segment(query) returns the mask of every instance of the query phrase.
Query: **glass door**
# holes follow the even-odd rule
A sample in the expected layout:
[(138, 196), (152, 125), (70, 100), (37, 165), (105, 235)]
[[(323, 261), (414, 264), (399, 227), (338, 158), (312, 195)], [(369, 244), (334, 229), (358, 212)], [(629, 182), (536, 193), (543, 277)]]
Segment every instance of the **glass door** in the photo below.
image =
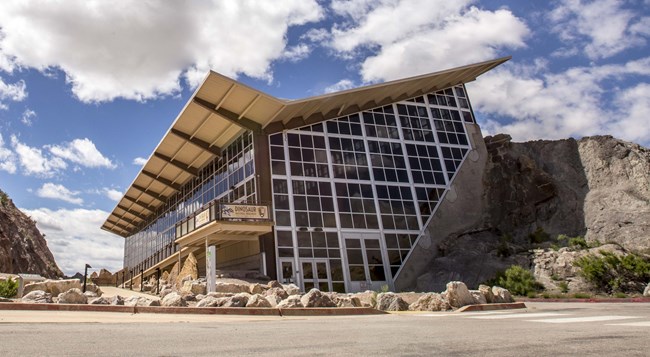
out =
[(296, 283), (295, 279), (295, 275), (294, 262), (292, 258), (287, 259), (280, 259), (280, 272), (279, 276), (280, 283), (285, 284)]
[(345, 236), (345, 246), (350, 284), (351, 291), (379, 290), (384, 285), (390, 285), (387, 273), (387, 268), (384, 263), (379, 235), (373, 234), (349, 234)]
[(331, 278), (327, 259), (300, 259), (302, 275), (303, 291), (306, 292), (313, 288), (317, 288), (321, 291), (332, 291)]

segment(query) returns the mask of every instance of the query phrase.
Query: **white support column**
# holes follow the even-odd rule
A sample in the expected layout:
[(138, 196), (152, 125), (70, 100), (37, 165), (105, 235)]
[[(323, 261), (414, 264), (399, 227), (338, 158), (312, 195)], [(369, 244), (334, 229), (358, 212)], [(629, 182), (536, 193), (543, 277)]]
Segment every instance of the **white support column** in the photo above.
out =
[(215, 292), (216, 288), (216, 245), (208, 246), (208, 239), (206, 236), (206, 243), (205, 241), (206, 249), (206, 272), (207, 292)]

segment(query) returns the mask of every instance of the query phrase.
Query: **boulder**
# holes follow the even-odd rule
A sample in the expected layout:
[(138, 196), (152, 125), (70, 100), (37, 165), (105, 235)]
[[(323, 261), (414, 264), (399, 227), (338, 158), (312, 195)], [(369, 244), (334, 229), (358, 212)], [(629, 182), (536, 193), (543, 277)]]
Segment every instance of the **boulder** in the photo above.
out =
[(79, 289), (74, 288), (58, 295), (58, 304), (87, 304), (88, 300), (87, 296)]
[(206, 294), (207, 291), (206, 284), (197, 282), (198, 281), (185, 281), (181, 289), (180, 288), (181, 292), (186, 292), (191, 293), (195, 295), (200, 294)]
[(201, 300), (197, 303), (196, 307), (219, 307), (223, 305), (228, 298), (226, 297), (220, 297), (206, 296), (205, 298)]
[[(177, 278), (178, 278), (180, 270), (180, 267), (178, 262), (176, 262), (167, 276), (167, 280), (170, 285), (175, 286)], [(163, 275), (164, 277), (164, 272)]]
[(112, 297), (110, 301), (110, 305), (120, 306), (124, 305), (124, 300), (121, 296), (117, 295), (116, 295)]
[(27, 294), (22, 297), (21, 302), (30, 303), (51, 303), (53, 302), (51, 294), (41, 290), (34, 290)]
[(471, 295), (474, 299), (475, 300), (475, 304), (487, 304), (487, 300), (481, 291), (477, 290), (469, 290), (469, 291)]
[(645, 289), (643, 295), (645, 297), (650, 297), (650, 284), (649, 282)]
[(312, 289), (301, 297), (301, 302), (304, 307), (336, 307), (337, 305), (331, 300), (329, 296), (322, 293), (317, 289)]
[(335, 303), (337, 307), (362, 307), (362, 303), (358, 297), (350, 296), (341, 296), (337, 295), (332, 298), (332, 301), (335, 302)]
[(193, 253), (189, 253), (183, 264), (182, 268), (176, 279), (176, 286), (180, 288), (183, 286), (184, 279), (189, 276), (191, 280), (196, 280), (198, 277), (198, 273), (197, 260)]
[(48, 279), (42, 282), (39, 282), (28, 284), (24, 287), (23, 294), (27, 294), (31, 292), (36, 290), (40, 290), (48, 293), (53, 296), (57, 296), (62, 293), (74, 288), (81, 289), (82, 287), (79, 279), (53, 280)]
[(195, 295), (195, 301), (200, 301), (204, 299), (207, 295), (201, 294), (197, 294), (199, 295)]
[(289, 284), (287, 285), (283, 285), (283, 289), (287, 292), (288, 295), (297, 295), (301, 292), (299, 287), (294, 284)]
[(377, 295), (376, 302), (376, 309), (384, 311), (404, 311), (408, 310), (409, 306), (399, 295), (391, 292), (386, 293), (381, 293)]
[(290, 295), (282, 288), (275, 287), (269, 289), (265, 291), (264, 295), (267, 297), (274, 297), (278, 302), (287, 298)]
[(217, 282), (215, 285), (215, 292), (230, 293), (234, 294), (241, 293), (249, 293), (250, 289), (248, 284), (233, 283)]
[(479, 291), (483, 296), (487, 304), (495, 302), (494, 301), (494, 295), (490, 286), (480, 284), (478, 292)]
[(267, 288), (257, 283), (250, 285), (250, 294), (254, 295), (255, 294), (262, 294), (266, 289)]
[(226, 299), (222, 307), (246, 307), (249, 299), (251, 295), (247, 293), (239, 293), (224, 299)]
[(161, 275), (161, 281), (169, 281), (169, 277), (170, 275), (168, 271), (163, 271)]
[(182, 307), (187, 306), (187, 304), (185, 298), (179, 294), (175, 292), (173, 292), (168, 294), (162, 299), (161, 306), (168, 307)]
[(90, 292), (91, 293), (96, 294), (93, 296), (102, 296), (103, 292), (102, 291), (99, 287), (98, 285), (91, 283), (86, 285), (86, 293)]
[(301, 296), (299, 295), (291, 295), (277, 304), (277, 308), (302, 308), (303, 306), (301, 300)]
[(5, 303), (12, 302), (14, 301), (8, 298), (0, 297), (0, 302)]
[(409, 306), (408, 310), (413, 311), (443, 311), (448, 310), (451, 308), (448, 302), (445, 300), (443, 295), (435, 293), (428, 293), (421, 296), (418, 300), (414, 302)]
[(230, 297), (236, 294), (232, 293), (216, 292), (211, 292), (206, 295), (206, 296), (215, 297), (215, 298)]
[(103, 297), (95, 297), (88, 302), (88, 304), (95, 305), (110, 305), (111, 303), (112, 302)]
[(360, 301), (361, 305), (361, 307), (367, 307), (374, 308), (376, 305), (376, 293), (372, 291), (368, 290), (367, 291), (355, 293), (350, 295), (351, 297), (356, 298)]
[(87, 291), (83, 293), (87, 298), (95, 298), (99, 296), (93, 292), (89, 291)]
[[(197, 301), (196, 296), (196, 295), (190, 292), (183, 292), (185, 293), (181, 293), (181, 295), (185, 300), (186, 301)], [(204, 296), (203, 294), (202, 296)]]
[(145, 297), (141, 297), (133, 296), (124, 300), (124, 305), (127, 306), (140, 306), (144, 307), (153, 306), (160, 306), (160, 300), (156, 299), (150, 299)]
[(164, 288), (166, 289), (162, 289), (159, 294), (160, 297), (163, 298), (168, 294), (174, 291), (170, 288)]
[(496, 286), (492, 287), (492, 292), (494, 296), (494, 302), (497, 303), (510, 303), (514, 302), (514, 300), (511, 295), (507, 289)]
[(267, 287), (270, 289), (273, 288), (282, 288), (282, 284), (281, 284), (276, 280), (272, 280), (267, 283)]
[(253, 294), (248, 300), (246, 307), (268, 308), (272, 307), (270, 302), (261, 295), (259, 294)]
[(475, 299), (472, 296), (464, 283), (459, 281), (453, 281), (446, 284), (447, 290), (443, 294), (450, 305), (455, 308), (459, 308), (467, 305), (471, 305), (476, 303)]

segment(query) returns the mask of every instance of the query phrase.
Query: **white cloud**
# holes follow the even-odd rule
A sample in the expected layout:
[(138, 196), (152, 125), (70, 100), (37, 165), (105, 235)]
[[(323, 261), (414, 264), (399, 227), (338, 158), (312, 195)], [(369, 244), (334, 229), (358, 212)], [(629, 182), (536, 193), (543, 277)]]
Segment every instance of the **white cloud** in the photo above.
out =
[[(479, 117), (486, 117), (482, 126), (486, 134), (494, 134), (500, 132), (511, 134), (515, 140), (546, 139), (555, 139), (600, 134), (610, 134), (626, 140), (639, 142), (646, 145), (650, 144), (650, 126), (647, 121), (650, 116), (650, 107), (648, 103), (650, 85), (647, 80), (650, 75), (650, 56), (642, 59), (620, 64), (585, 67), (575, 67), (559, 73), (546, 72), (543, 63), (530, 66), (512, 64), (499, 68), (484, 75), (477, 81), (468, 84), (474, 108), (480, 113)], [(629, 88), (620, 88), (624, 80), (632, 78), (646, 81)]]
[(594, 59), (610, 57), (628, 48), (643, 46), (647, 43), (644, 37), (650, 35), (647, 25), (650, 21), (650, 17), (638, 18), (633, 10), (625, 8), (625, 2), (618, 0), (601, 0), (595, 1), (573, 0), (561, 0), (549, 14), (549, 18), (553, 26), (553, 30), (563, 41), (581, 46), (589, 58)]
[[(26, 86), (25, 82), (21, 80), (17, 82), (12, 84), (8, 84), (4, 82), (2, 78), (0, 78), (0, 109), (7, 109), (7, 105), (5, 104), (5, 100), (18, 101), (24, 100), (27, 96)], [(2, 55), (0, 55), (0, 64), (1, 62)], [(1, 65), (0, 69), (2, 69)], [(1, 35), (1, 29), (0, 32)]]
[(96, 269), (105, 268), (113, 272), (122, 268), (124, 239), (100, 229), (109, 213), (101, 210), (74, 209), (70, 210), (66, 209), (52, 210), (45, 208), (31, 209), (20, 209), (36, 220), (38, 229), (46, 235), (46, 239), (58, 265), (67, 276), (83, 270), (85, 264), (89, 264)]
[(350, 89), (355, 87), (355, 85), (353, 81), (349, 79), (342, 79), (336, 83), (325, 88), (324, 91), (326, 93), (331, 93), (345, 90)]
[(330, 37), (329, 31), (323, 28), (312, 28), (302, 35), (300, 37), (301, 40), (307, 40), (311, 42), (318, 43), (324, 42), (325, 41), (329, 39)]
[(103, 191), (106, 197), (107, 197), (112, 200), (117, 202), (120, 201), (123, 196), (123, 193), (120, 191), (115, 189), (109, 188), (104, 188)]
[(125, 1), (115, 2), (80, 0), (60, 1), (0, 1), (0, 68), (9, 71), (23, 67), (34, 68), (44, 72), (59, 69), (64, 72), (75, 96), (83, 102), (109, 101), (118, 98), (142, 100), (180, 92), (180, 78), (184, 78), (195, 87), (211, 68), (233, 78), (240, 74), (267, 80), (272, 78), (271, 63), (284, 55), (288, 28), (318, 20), (323, 17), (323, 10), (316, 0), (248, 1)]
[(92, 141), (86, 138), (83, 139), (75, 139), (72, 141), (59, 146), (56, 145), (49, 148), (51, 153), (56, 156), (70, 161), (77, 164), (87, 167), (95, 168), (102, 167), (113, 169), (117, 166), (99, 152)]
[(311, 52), (311, 48), (306, 44), (299, 44), (294, 46), (286, 48), (284, 54), (283, 52), (282, 58), (289, 61), (294, 63), (302, 60), (308, 57)]
[(147, 159), (142, 157), (136, 157), (135, 159), (134, 157), (132, 164), (135, 165), (141, 166), (147, 163)]
[(49, 183), (45, 183), (35, 192), (38, 197), (60, 200), (74, 204), (79, 205), (83, 204), (83, 199), (77, 196), (81, 193), (78, 191), (71, 191), (64, 186), (59, 184)]
[(365, 82), (371, 82), (405, 77), (425, 73), (493, 58), (498, 56), (500, 50), (506, 48), (513, 49), (525, 46), (524, 39), (529, 35), (529, 30), (525, 23), (506, 9), (491, 11), (479, 9), (470, 5), (472, 0), (455, 1), (435, 0), (409, 0), (372, 2), (371, 1), (334, 1), (331, 6), (337, 14), (348, 17), (348, 22), (335, 24), (332, 30), (332, 39), (330, 46), (344, 56), (365, 56), (368, 50), (373, 54), (364, 59), (361, 65), (360, 73)]
[(38, 148), (29, 146), (20, 142), (16, 136), (12, 134), (11, 139), (11, 143), (17, 157), (20, 165), (24, 174), (30, 176), (44, 177), (45, 178), (54, 176), (57, 173), (67, 168), (67, 163), (59, 157), (51, 156), (44, 154), (42, 150)]
[(21, 117), (21, 122), (27, 126), (32, 126), (33, 122), (33, 120), (36, 116), (36, 112), (30, 109), (26, 109), (23, 113)]
[(11, 150), (5, 147), (4, 139), (0, 133), (0, 169), (9, 173), (13, 175), (16, 171), (17, 167), (16, 168), (15, 156)]

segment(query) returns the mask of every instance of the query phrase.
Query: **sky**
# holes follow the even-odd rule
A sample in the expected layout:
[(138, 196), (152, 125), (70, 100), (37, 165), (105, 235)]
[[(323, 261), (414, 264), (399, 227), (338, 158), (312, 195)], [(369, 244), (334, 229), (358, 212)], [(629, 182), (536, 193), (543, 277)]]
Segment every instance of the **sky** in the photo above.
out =
[(17, 206), (36, 221), (60, 267), (68, 276), (82, 270), (85, 264), (114, 271), (121, 269), (124, 239), (99, 229), (210, 68), (278, 98), (297, 99), (440, 70), (510, 55), (513, 59), (466, 86), (484, 136), (507, 132), (516, 141), (565, 138), (607, 134), (650, 147), (650, 0), (553, 0), (549, 1), (445, 0), (322, 0), (106, 1), (78, 0), (56, 1), (0, 1), (0, 188), (11, 196)]

